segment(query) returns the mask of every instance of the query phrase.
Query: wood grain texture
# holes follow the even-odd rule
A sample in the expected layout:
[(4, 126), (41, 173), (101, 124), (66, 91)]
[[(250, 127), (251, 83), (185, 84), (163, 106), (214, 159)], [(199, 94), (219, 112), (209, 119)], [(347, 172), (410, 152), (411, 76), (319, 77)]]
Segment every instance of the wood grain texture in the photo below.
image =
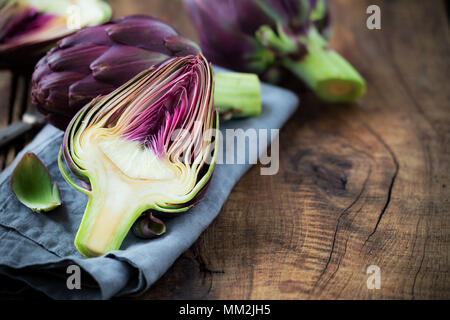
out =
[[(251, 169), (235, 187), (219, 216), (198, 240), (142, 298), (147, 299), (450, 299), (450, 205), (449, 198), (450, 178), (450, 106), (449, 75), (450, 37), (444, 1), (399, 0), (395, 1), (367, 0), (331, 0), (334, 29), (333, 46), (357, 67), (368, 81), (368, 93), (359, 103), (344, 105), (327, 105), (319, 101), (293, 78), (285, 80), (284, 85), (299, 94), (302, 101), (300, 109), (280, 132), (280, 172), (274, 176), (260, 176), (258, 166)], [(173, 24), (182, 34), (197, 39), (180, 0), (110, 0), (116, 17), (137, 13), (154, 15)], [(366, 7), (377, 3), (382, 9), (382, 30), (371, 31), (366, 28)], [(366, 269), (370, 264), (381, 267), (381, 290), (368, 290)], [(0, 92), (5, 88), (3, 73), (0, 78)], [(0, 108), (0, 125), (4, 125), (3, 112)]]

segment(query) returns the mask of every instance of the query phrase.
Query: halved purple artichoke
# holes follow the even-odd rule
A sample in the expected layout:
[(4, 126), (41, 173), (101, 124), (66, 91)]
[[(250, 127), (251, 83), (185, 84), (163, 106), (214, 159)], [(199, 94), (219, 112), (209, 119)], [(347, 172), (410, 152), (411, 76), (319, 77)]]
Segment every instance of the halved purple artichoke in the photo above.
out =
[[(64, 177), (73, 187), (89, 196), (89, 201), (74, 243), (80, 252), (87, 257), (97, 256), (118, 248), (135, 221), (147, 210), (169, 214), (173, 214), (186, 211), (198, 202), (204, 194), (213, 173), (217, 151), (215, 138), (218, 130), (218, 115), (213, 109), (213, 98), (214, 86), (212, 69), (204, 57), (199, 55), (171, 59), (159, 67), (145, 71), (108, 95), (92, 101), (75, 116), (66, 130), (59, 160), (59, 167)], [(90, 186), (86, 188), (77, 185), (66, 171), (61, 156), (74, 176)], [(143, 233), (148, 236), (148, 232), (143, 228)], [(165, 228), (160, 225), (159, 231)]]
[[(100, 24), (109, 20), (111, 16), (111, 9), (107, 3), (101, 0), (0, 0), (0, 68), (4, 68), (22, 71), (31, 71), (38, 60), (60, 39), (76, 31), (74, 28), (78, 28)], [(72, 19), (74, 23), (71, 25)]]
[[(144, 70), (161, 63), (173, 57), (181, 57), (200, 53), (200, 48), (196, 43), (178, 34), (170, 25), (151, 17), (139, 15), (121, 18), (104, 25), (87, 28), (65, 38), (39, 62), (33, 75), (33, 87), (32, 91), (33, 103), (46, 116), (48, 121), (63, 130), (77, 111), (96, 97), (107, 94)], [(261, 108), (259, 79), (254, 75), (233, 73), (224, 75), (218, 74), (215, 79), (217, 90), (215, 96), (216, 105), (224, 112), (243, 117), (259, 115)]]
[(327, 101), (336, 102), (351, 101), (359, 98), (365, 92), (365, 82), (359, 74), (345, 59), (328, 47), (327, 40), (330, 34), (329, 15), (326, 0), (184, 0), (201, 39), (200, 43), (206, 57), (212, 62), (237, 71), (254, 72), (271, 78), (285, 68), (291, 71), (308, 85), (318, 96)]

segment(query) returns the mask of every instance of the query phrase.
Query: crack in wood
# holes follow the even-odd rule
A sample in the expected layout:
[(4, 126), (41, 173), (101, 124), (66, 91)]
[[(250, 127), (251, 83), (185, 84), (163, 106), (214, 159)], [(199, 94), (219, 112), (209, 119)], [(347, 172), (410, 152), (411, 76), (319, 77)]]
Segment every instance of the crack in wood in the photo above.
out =
[(213, 279), (212, 275), (215, 274), (222, 274), (226, 273), (222, 270), (213, 270), (208, 267), (205, 261), (198, 248), (197, 244), (194, 244), (190, 249), (193, 255), (194, 261), (197, 263), (198, 267), (199, 273), (202, 274), (204, 279), (208, 278), (209, 279), (209, 283), (208, 288), (205, 293), (204, 293), (202, 298), (206, 298), (210, 293), (212, 289), (213, 283)]
[[(425, 220), (426, 226), (426, 235), (423, 243), (423, 247), (422, 254), (418, 269), (417, 270), (414, 276), (413, 283), (411, 289), (411, 294), (413, 301), (415, 298), (415, 289), (418, 276), (422, 269), (423, 263), (425, 258), (427, 241), (428, 241), (428, 222), (429, 221)], [(417, 232), (420, 221), (422, 221), (422, 219), (419, 219), (416, 228), (416, 235), (417, 233)]]
[[(335, 251), (335, 246), (338, 232), (341, 221), (341, 220), (346, 214), (358, 201), (360, 199), (366, 188), (367, 183), (371, 175), (372, 169), (370, 165), (368, 173), (364, 181), (361, 189), (357, 196), (352, 202), (352, 203), (343, 210), (340, 214), (337, 220), (335, 231), (333, 237), (332, 245), (331, 248), (329, 256), (324, 268), (321, 273), (318, 279), (315, 283), (312, 290), (313, 292), (317, 286), (318, 287), (319, 283), (327, 271), (333, 255)], [(344, 254), (345, 256), (345, 252), (344, 250)], [(348, 242), (348, 237), (347, 240)], [(347, 246), (347, 241), (346, 244)]]
[(412, 299), (415, 299), (415, 288), (417, 279), (420, 272), (421, 271), (425, 256), (426, 240), (425, 238), (423, 251), (420, 263), (417, 271), (415, 274), (412, 287), (411, 289)]
[(363, 246), (365, 246), (367, 242), (369, 242), (371, 237), (375, 234), (380, 223), (390, 203), (392, 195), (393, 188), (400, 169), (399, 163), (394, 153), (388, 144), (384, 141), (382, 137), (375, 132), (367, 123), (363, 122), (368, 130), (374, 136), (375, 136), (378, 141), (383, 145), (390, 155), (394, 164), (394, 172), (392, 176), (388, 191), (387, 198), (383, 207), (379, 215), (376, 223), (374, 228), (365, 241)]
[(328, 279), (326, 281), (324, 285), (325, 288), (331, 280), (335, 275), (339, 269), (340, 266), (343, 258), (344, 258), (346, 254), (349, 237), (347, 237), (345, 242), (343, 254), (342, 253), (341, 259), (338, 260), (338, 263), (336, 268), (332, 273)]
[(193, 246), (192, 250), (194, 257), (195, 260), (198, 264), (199, 269), (200, 273), (207, 274), (222, 274), (226, 273), (222, 270), (213, 270), (208, 267), (203, 257), (200, 253), (197, 246)]

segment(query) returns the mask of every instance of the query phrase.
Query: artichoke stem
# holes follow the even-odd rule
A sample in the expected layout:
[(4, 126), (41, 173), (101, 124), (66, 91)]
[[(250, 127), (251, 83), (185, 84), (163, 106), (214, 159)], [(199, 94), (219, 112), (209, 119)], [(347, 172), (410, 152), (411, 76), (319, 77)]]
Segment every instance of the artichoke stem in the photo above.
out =
[(133, 224), (141, 214), (141, 210), (137, 209), (130, 205), (130, 196), (131, 190), (121, 189), (120, 191), (114, 192), (107, 190), (110, 192), (94, 192), (90, 198), (74, 243), (78, 249), (84, 256), (89, 257), (99, 256), (113, 250), (119, 249), (122, 242)]
[(261, 87), (259, 79), (255, 74), (239, 73), (215, 73), (215, 85), (214, 104), (219, 110), (223, 118), (229, 118), (250, 117), (259, 115), (261, 111)]
[(302, 39), (308, 49), (308, 53), (298, 61), (288, 58), (282, 60), (283, 65), (303, 81), (322, 99), (329, 102), (350, 102), (358, 99), (365, 93), (365, 81), (357, 71), (353, 68), (351, 64), (347, 61), (335, 51), (326, 47), (326, 42), (315, 29), (311, 29), (307, 37)]

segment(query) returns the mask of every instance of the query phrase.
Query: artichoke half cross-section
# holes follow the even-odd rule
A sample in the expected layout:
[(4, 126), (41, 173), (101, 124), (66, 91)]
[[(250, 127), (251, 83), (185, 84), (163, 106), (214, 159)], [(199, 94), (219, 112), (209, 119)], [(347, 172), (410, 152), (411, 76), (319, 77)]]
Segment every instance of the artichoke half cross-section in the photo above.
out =
[[(186, 211), (198, 202), (204, 194), (213, 173), (217, 149), (218, 114), (213, 107), (214, 80), (211, 66), (202, 55), (171, 59), (157, 68), (152, 68), (140, 74), (108, 95), (94, 100), (78, 113), (67, 128), (59, 158), (59, 167), (67, 182), (80, 191), (88, 195), (89, 200), (75, 240), (75, 245), (82, 254), (88, 257), (97, 256), (118, 249), (134, 222), (146, 211), (172, 214)], [(79, 185), (74, 182), (65, 168), (62, 157), (73, 175), (85, 182)]]

